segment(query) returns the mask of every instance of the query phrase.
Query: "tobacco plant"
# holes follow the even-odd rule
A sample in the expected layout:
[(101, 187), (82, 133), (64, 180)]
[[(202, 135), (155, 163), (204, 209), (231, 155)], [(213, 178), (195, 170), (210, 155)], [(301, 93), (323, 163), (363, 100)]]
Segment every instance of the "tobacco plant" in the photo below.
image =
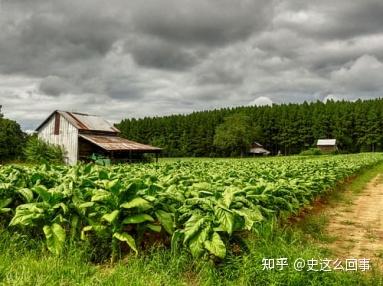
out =
[(247, 231), (255, 231), (262, 221), (296, 214), (325, 192), (331, 191), (336, 184), (359, 171), (383, 160), (382, 153), (334, 156), (322, 156), (318, 158), (297, 157), (262, 159), (196, 160), (181, 162), (180, 161), (156, 164), (138, 164), (103, 166), (92, 164), (80, 164), (75, 166), (43, 165), (24, 166), (20, 165), (9, 165), (0, 167), (0, 222), (18, 232), (24, 232), (33, 238), (44, 237), (49, 251), (59, 255), (67, 243), (88, 240), (96, 246), (100, 243), (110, 249), (111, 260), (115, 261), (125, 248), (129, 248), (135, 255), (140, 251), (142, 243), (149, 236), (154, 237), (163, 236), (168, 237), (173, 253), (184, 247), (196, 258), (213, 256), (218, 259), (225, 259), (232, 236)]

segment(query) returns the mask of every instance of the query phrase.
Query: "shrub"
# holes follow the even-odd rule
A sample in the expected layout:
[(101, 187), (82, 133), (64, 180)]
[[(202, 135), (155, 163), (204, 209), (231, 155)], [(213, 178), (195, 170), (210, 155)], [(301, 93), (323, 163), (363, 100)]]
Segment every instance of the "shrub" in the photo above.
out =
[(21, 159), (22, 155), (22, 151), (24, 142), (24, 134), (21, 129), (19, 124), (14, 121), (0, 117), (0, 162)]
[(52, 163), (59, 164), (64, 162), (63, 157), (64, 157), (64, 153), (63, 149), (59, 146), (47, 143), (45, 141), (41, 140), (35, 136), (31, 136), (28, 140), (24, 149), (24, 154), (27, 161), (34, 163)]
[(299, 155), (305, 156), (316, 155), (323, 155), (323, 154), (320, 149), (316, 148), (310, 148), (310, 149), (302, 151)]

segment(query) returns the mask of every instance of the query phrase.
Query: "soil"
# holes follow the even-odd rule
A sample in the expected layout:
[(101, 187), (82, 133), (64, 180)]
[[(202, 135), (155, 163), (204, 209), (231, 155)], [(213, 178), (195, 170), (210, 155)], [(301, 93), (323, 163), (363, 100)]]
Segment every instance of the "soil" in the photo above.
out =
[(345, 201), (338, 204), (328, 211), (330, 220), (326, 230), (327, 234), (334, 238), (333, 242), (327, 245), (330, 250), (336, 255), (336, 258), (345, 259), (353, 258), (360, 259), (365, 258), (370, 259), (373, 266), (383, 269), (383, 175), (379, 175), (367, 184), (364, 190), (356, 195), (350, 195)]

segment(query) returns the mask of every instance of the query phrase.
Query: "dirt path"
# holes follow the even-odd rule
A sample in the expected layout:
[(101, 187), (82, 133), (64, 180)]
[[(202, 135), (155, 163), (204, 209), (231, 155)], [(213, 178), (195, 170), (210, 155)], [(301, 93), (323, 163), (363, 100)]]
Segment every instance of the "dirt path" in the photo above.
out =
[(340, 203), (330, 210), (330, 221), (325, 232), (334, 237), (334, 241), (327, 246), (340, 258), (368, 258), (372, 260), (374, 264), (383, 270), (383, 174), (374, 178), (365, 188), (362, 192), (356, 195), (350, 195), (345, 202)]

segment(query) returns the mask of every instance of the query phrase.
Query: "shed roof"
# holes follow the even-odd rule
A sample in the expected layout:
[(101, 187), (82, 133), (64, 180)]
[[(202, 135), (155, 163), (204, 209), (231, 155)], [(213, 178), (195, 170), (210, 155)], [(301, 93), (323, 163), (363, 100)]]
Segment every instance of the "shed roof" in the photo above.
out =
[(317, 146), (335, 146), (336, 144), (336, 139), (318, 139), (317, 144)]
[(143, 144), (123, 138), (116, 136), (97, 135), (85, 134), (80, 134), (79, 136), (84, 139), (100, 147), (105, 150), (110, 151), (130, 151), (153, 152), (159, 152), (163, 149), (154, 146)]
[(249, 151), (249, 153), (254, 154), (270, 154), (270, 151), (267, 150), (261, 147), (254, 147), (256, 148), (251, 148)]
[(95, 115), (91, 115), (82, 113), (74, 112), (62, 111), (56, 110), (35, 130), (37, 131), (57, 112), (70, 122), (71, 124), (79, 130), (95, 131), (99, 131), (116, 133), (121, 132), (116, 128), (112, 124), (101, 117)]

